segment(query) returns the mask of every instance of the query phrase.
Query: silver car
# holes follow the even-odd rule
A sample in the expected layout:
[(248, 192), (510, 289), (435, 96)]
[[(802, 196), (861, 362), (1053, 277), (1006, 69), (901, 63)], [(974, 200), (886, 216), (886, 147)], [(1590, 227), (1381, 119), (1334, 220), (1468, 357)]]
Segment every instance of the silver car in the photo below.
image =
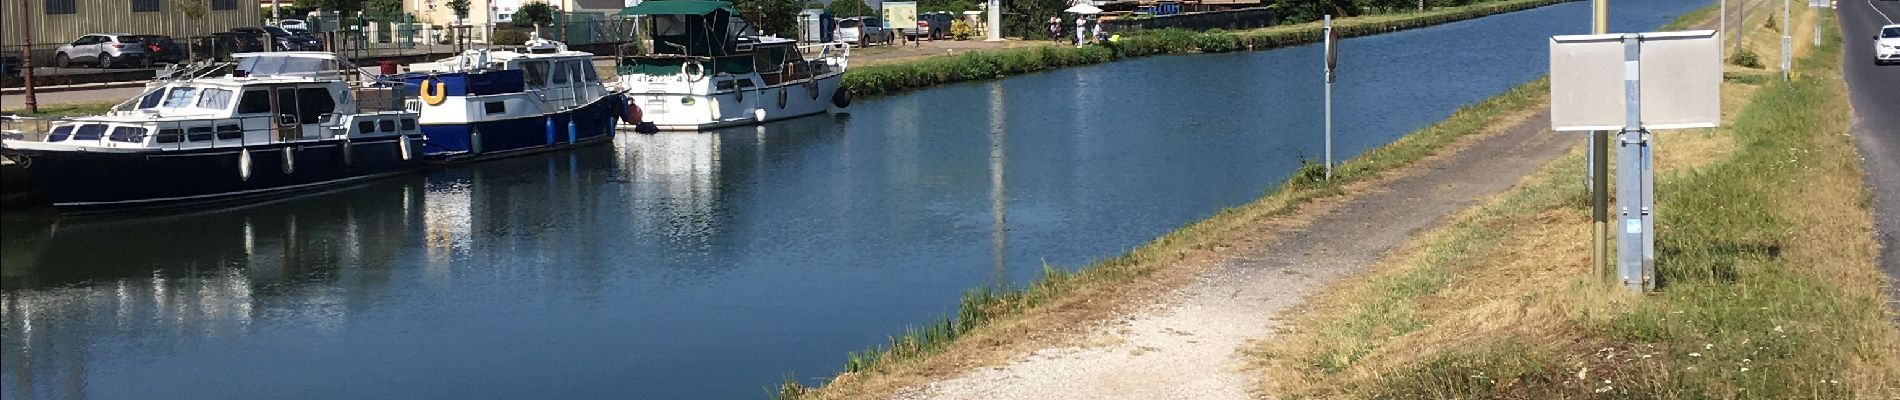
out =
[(83, 63), (102, 68), (108, 68), (115, 65), (134, 66), (149, 66), (150, 60), (147, 56), (145, 48), (134, 35), (123, 33), (87, 34), (70, 43), (62, 45), (56, 48), (53, 65), (64, 68), (76, 63)]
[(874, 17), (853, 17), (839, 20), (835, 37), (839, 42), (853, 43), (860, 47), (876, 44), (889, 44), (894, 42), (894, 32), (886, 29), (881, 19)]

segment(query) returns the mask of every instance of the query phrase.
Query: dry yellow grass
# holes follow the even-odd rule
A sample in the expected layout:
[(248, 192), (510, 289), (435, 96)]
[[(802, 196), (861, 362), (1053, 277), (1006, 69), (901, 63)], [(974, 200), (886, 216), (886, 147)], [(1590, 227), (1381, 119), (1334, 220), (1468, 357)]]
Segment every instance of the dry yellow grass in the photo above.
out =
[[(1811, 143), (1786, 150), (1757, 148), (1748, 168), (1793, 168), (1773, 182), (1728, 182), (1755, 189), (1774, 200), (1759, 204), (1739, 199), (1733, 207), (1778, 203), (1765, 213), (1788, 224), (1765, 259), (1742, 255), (1733, 284), (1685, 282), (1664, 297), (1632, 296), (1589, 277), (1587, 208), (1579, 200), (1580, 153), (1553, 163), (1512, 190), (1459, 217), (1453, 225), (1427, 234), (1378, 264), (1363, 278), (1340, 284), (1311, 302), (1307, 313), (1256, 349), (1265, 394), (1283, 398), (1410, 397), (1593, 398), (1597, 397), (1730, 398), (1748, 395), (1749, 387), (1801, 392), (1803, 397), (1900, 398), (1900, 334), (1887, 322), (1888, 310), (1879, 307), (1883, 277), (1873, 266), (1874, 246), (1858, 160), (1845, 136), (1849, 125), (1838, 79), (1829, 78), (1826, 104), (1804, 105), (1819, 116), (1808, 127)], [(1659, 175), (1691, 181), (1710, 168), (1723, 168), (1738, 151), (1736, 131), (1725, 129), (1678, 132), (1658, 139)], [(1724, 85), (1725, 126), (1734, 127), (1735, 114), (1770, 82), (1729, 82)], [(1787, 295), (1785, 305), (1742, 310), (1714, 298)], [(1763, 167), (1761, 151), (1791, 153)], [(1664, 212), (1671, 211), (1668, 193), (1660, 193)], [(1810, 27), (1817, 22), (1811, 13), (1801, 20)], [(1776, 101), (1787, 102), (1791, 96), (1783, 89)]]

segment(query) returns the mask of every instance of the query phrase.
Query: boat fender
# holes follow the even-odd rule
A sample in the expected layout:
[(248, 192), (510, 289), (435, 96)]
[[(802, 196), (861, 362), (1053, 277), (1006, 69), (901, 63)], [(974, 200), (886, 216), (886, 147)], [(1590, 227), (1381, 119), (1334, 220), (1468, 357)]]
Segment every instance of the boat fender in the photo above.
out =
[(621, 116), (622, 122), (628, 125), (639, 125), (643, 120), (643, 112), (635, 102), (626, 101)]
[(736, 87), (734, 91), (736, 97), (736, 101), (741, 102), (745, 101), (745, 94), (746, 90), (742, 87)]
[(832, 104), (838, 108), (847, 108), (851, 103), (851, 96), (849, 91), (842, 88), (837, 89), (832, 96)]
[(554, 118), (550, 116), (545, 119), (545, 141), (547, 146), (553, 146), (557, 143), (556, 139)]
[(241, 180), (248, 181), (251, 174), (251, 157), (248, 149), (241, 149), (238, 158), (238, 173)]
[(754, 115), (756, 121), (760, 122), (764, 122), (766, 118), (766, 112), (761, 108), (755, 108)]
[(778, 94), (778, 108), (783, 109), (787, 106), (787, 98), (788, 92), (786, 88), (782, 87)]
[(345, 138), (340, 143), (341, 154), (343, 166), (347, 168), (351, 166), (352, 162), (352, 157), (353, 147), (349, 139)]
[(405, 135), (399, 138), (399, 146), (398, 147), (402, 160), (407, 161), (412, 159), (412, 154), (409, 136)]
[(288, 175), (294, 173), (295, 169), (294, 153), (292, 148), (286, 147), (282, 149), (282, 169), (284, 174)]
[(805, 86), (808, 92), (809, 99), (815, 100), (819, 98), (819, 86), (817, 83), (816, 79), (806, 81)]
[(706, 74), (705, 67), (700, 62), (694, 61), (690, 61), (682, 64), (681, 73), (687, 77), (690, 82), (699, 82), (706, 78)]
[(428, 105), (433, 106), (442, 104), (446, 100), (447, 94), (445, 84), (432, 77), (424, 79), (421, 83), (419, 97)]
[(574, 144), (578, 139), (578, 127), (574, 120), (570, 119), (567, 123), (567, 140), (569, 144)]

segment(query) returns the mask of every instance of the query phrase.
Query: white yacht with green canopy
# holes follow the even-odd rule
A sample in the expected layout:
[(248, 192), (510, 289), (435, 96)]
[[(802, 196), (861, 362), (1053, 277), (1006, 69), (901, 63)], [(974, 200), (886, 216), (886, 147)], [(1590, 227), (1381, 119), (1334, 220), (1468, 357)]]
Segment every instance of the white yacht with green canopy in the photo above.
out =
[(619, 12), (624, 16), (644, 16), (651, 19), (652, 53), (621, 57), (617, 71), (618, 82), (632, 104), (639, 107), (644, 120), (632, 127), (641, 130), (700, 130), (733, 125), (751, 124), (825, 112), (832, 107), (847, 107), (851, 96), (838, 88), (848, 61), (849, 46), (840, 42), (800, 46), (795, 40), (762, 34), (725, 1), (687, 0), (649, 0)]

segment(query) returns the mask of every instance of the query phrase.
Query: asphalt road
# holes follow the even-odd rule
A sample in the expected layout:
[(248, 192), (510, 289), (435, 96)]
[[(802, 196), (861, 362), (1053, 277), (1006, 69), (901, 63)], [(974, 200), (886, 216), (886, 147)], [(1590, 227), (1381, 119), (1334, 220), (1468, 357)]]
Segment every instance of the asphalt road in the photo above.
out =
[(1864, 161), (1867, 177), (1874, 193), (1874, 211), (1881, 244), (1881, 266), (1890, 278), (1891, 305), (1900, 310), (1900, 65), (1877, 66), (1872, 62), (1874, 51), (1873, 39), (1881, 25), (1900, 23), (1900, 0), (1840, 0), (1838, 13), (1845, 41), (1845, 78), (1849, 88), (1855, 116), (1855, 142)]

